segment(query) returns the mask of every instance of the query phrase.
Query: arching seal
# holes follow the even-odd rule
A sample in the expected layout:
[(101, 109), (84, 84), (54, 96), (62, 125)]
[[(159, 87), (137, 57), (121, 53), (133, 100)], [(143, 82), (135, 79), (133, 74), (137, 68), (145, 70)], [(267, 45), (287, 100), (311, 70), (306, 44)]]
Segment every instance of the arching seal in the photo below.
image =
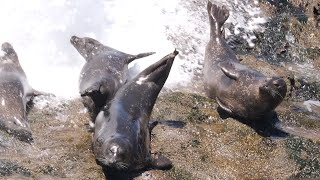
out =
[(109, 47), (102, 44), (96, 40), (88, 37), (80, 38), (76, 36), (72, 36), (70, 40), (71, 43), (84, 58), (85, 58), (86, 62), (81, 71), (79, 82), (79, 87), (80, 93), (82, 97), (84, 106), (91, 112), (93, 120), (94, 120), (97, 114), (106, 103), (107, 102), (112, 99), (118, 89), (126, 82), (127, 78), (128, 68), (128, 64), (136, 59), (142, 58), (151, 55), (155, 52), (143, 53), (136, 55), (131, 55), (117, 50)]
[(173, 63), (174, 59), (178, 52), (174, 50), (174, 52), (166, 56), (159, 61), (144, 70), (133, 79), (128, 82), (119, 89), (111, 103), (105, 110), (100, 112), (96, 118), (94, 135), (93, 138), (93, 147), (97, 162), (102, 166), (111, 169), (128, 171), (141, 169), (148, 166), (161, 169), (168, 167), (171, 167), (171, 161), (162, 156), (152, 157), (150, 149), (150, 130), (149, 121), (152, 110), (158, 95), (164, 84), (168, 76)]
[(0, 57), (0, 128), (13, 135), (22, 141), (29, 142), (33, 141), (31, 130), (27, 119), (26, 110), (26, 105), (34, 96), (38, 95), (36, 91), (34, 91), (28, 83), (25, 73), (21, 67), (16, 52), (10, 44), (6, 42), (2, 44), (2, 50), (4, 55)]
[(204, 65), (204, 85), (206, 93), (210, 98), (216, 99), (220, 107), (232, 115), (239, 116), (248, 119), (255, 119), (263, 116), (274, 110), (282, 101), (286, 94), (287, 89), (285, 81), (282, 78), (276, 77), (269, 78), (259, 72), (249, 68), (246, 66), (239, 63), (241, 62), (237, 59), (235, 54), (227, 44), (223, 36), (223, 32), (222, 27), (229, 15), (228, 11), (224, 6), (220, 8), (208, 1), (207, 7), (210, 25), (210, 40), (207, 45), (205, 52)]

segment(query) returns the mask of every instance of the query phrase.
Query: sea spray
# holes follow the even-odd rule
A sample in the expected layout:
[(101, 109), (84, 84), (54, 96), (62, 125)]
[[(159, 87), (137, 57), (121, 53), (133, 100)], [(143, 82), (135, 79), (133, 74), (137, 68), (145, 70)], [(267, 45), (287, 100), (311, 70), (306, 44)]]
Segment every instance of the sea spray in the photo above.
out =
[[(53, 93), (57, 96), (69, 98), (79, 97), (78, 88), (78, 82), (80, 71), (85, 61), (72, 46), (69, 41), (72, 35), (92, 37), (109, 46), (131, 54), (147, 51), (156, 51), (155, 55), (137, 61), (130, 65), (131, 69), (131, 75), (133, 76), (168, 53), (177, 48), (180, 53), (172, 69), (165, 87), (172, 89), (189, 89), (195, 84), (191, 81), (200, 77), (205, 44), (208, 40), (208, 25), (206, 11), (206, 1), (200, 0), (195, 1), (169, 0), (140, 0), (139, 2), (126, 0), (93, 1), (77, 0), (54, 0), (49, 2), (42, 0), (35, 0), (25, 1), (13, 0), (11, 1), (1, 2), (0, 20), (2, 24), (0, 31), (0, 42), (8, 41), (12, 44), (17, 52), (30, 84), (37, 90)], [(249, 34), (247, 39), (249, 43), (252, 38), (250, 33), (260, 28), (260, 11), (252, 1), (219, 1), (218, 4), (225, 4), (232, 11), (229, 22), (236, 26), (238, 31), (242, 30), (244, 34)], [(201, 81), (197, 81), (199, 85), (201, 87)]]

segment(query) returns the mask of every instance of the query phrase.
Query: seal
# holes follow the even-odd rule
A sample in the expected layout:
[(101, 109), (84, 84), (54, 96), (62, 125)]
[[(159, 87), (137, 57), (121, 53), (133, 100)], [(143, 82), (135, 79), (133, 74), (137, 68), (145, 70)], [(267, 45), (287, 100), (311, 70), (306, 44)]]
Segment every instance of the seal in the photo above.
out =
[(93, 137), (93, 150), (98, 164), (109, 169), (119, 171), (128, 171), (139, 170), (148, 167), (160, 169), (165, 169), (171, 167), (171, 161), (159, 154), (154, 156), (151, 154), (150, 147), (150, 134), (152, 129), (157, 123), (152, 123), (150, 127), (149, 124), (150, 116), (157, 97), (165, 82), (169, 74), (175, 57), (179, 52), (175, 50), (173, 53), (169, 54), (157, 62), (148, 67), (134, 78), (121, 87), (116, 94), (114, 98), (106, 108), (98, 114), (95, 124), (95, 129)]
[(94, 39), (87, 37), (80, 38), (76, 36), (72, 36), (70, 40), (71, 43), (84, 58), (85, 58), (86, 62), (81, 71), (79, 82), (79, 91), (84, 105), (91, 113), (93, 122), (96, 116), (106, 103), (112, 99), (117, 91), (127, 80), (128, 68), (128, 64), (133, 61), (137, 59), (142, 58), (154, 54), (154, 52), (143, 53), (136, 55), (130, 55), (107, 46), (103, 45), (98, 41)]
[(204, 79), (204, 86), (207, 96), (216, 100), (221, 108), (230, 114), (235, 116), (239, 116), (246, 119), (254, 119), (262, 117), (274, 110), (282, 101), (286, 94), (287, 88), (285, 81), (279, 77), (267, 77), (261, 73), (246, 66), (240, 63), (235, 54), (225, 41), (224, 36), (223, 26), (229, 15), (229, 13), (225, 6), (219, 7), (208, 1), (207, 5), (207, 9), (209, 17), (210, 29), (210, 39), (206, 47), (205, 54), (203, 71)]
[(25, 73), (20, 65), (19, 60), (17, 54), (10, 43), (4, 42), (1, 47), (3, 54), (0, 58), (0, 128), (20, 140), (29, 143), (33, 141), (31, 130), (28, 122), (27, 115), (27, 103), (31, 101), (33, 97), (39, 95), (28, 83)]

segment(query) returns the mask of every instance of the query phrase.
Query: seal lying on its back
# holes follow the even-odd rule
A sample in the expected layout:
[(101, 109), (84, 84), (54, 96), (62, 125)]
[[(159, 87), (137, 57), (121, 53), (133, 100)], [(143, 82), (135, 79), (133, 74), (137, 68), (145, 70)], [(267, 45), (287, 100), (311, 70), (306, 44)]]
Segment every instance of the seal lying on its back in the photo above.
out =
[(0, 57), (0, 128), (13, 135), (22, 141), (29, 142), (33, 141), (31, 130), (27, 119), (26, 110), (26, 105), (34, 96), (38, 95), (30, 86), (27, 81), (25, 73), (21, 67), (16, 53), (12, 46), (8, 43), (3, 43), (1, 48), (5, 55)]
[(145, 167), (150, 167), (162, 169), (171, 167), (171, 162), (164, 157), (160, 158), (151, 158), (150, 143), (150, 132), (149, 121), (152, 110), (158, 95), (164, 84), (168, 76), (173, 63), (174, 59), (178, 52), (174, 50), (174, 52), (166, 56), (159, 61), (147, 68), (120, 88), (111, 102), (110, 107), (99, 113), (96, 119), (93, 140), (93, 147), (97, 162), (102, 166), (113, 170), (124, 170), (128, 171), (141, 169)]
[(248, 119), (255, 119), (270, 113), (272, 111), (281, 103), (286, 94), (287, 89), (285, 81), (282, 78), (276, 77), (269, 78), (261, 73), (241, 64), (234, 53), (227, 44), (223, 36), (222, 27), (229, 15), (228, 10), (224, 7), (220, 8), (208, 1), (207, 7), (210, 24), (210, 40), (206, 47), (204, 63), (204, 82), (206, 94), (211, 98), (216, 99), (220, 107), (232, 115), (239, 116)]
[(97, 114), (106, 103), (107, 102), (112, 99), (114, 95), (117, 91), (127, 79), (128, 68), (128, 64), (134, 60), (148, 56), (154, 54), (153, 52), (147, 53), (143, 53), (136, 55), (130, 55), (104, 45), (94, 39), (86, 37), (81, 38), (72, 35), (70, 42), (85, 59), (86, 63), (82, 69), (80, 76), (79, 84), (80, 94), (81, 94), (84, 106), (92, 113), (93, 121)]

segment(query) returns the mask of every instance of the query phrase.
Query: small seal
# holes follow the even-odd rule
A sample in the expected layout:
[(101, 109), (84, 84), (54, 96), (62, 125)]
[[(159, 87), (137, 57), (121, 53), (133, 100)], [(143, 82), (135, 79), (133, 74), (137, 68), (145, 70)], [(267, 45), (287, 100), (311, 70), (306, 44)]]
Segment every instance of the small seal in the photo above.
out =
[(157, 123), (152, 123), (149, 127), (150, 116), (157, 97), (165, 82), (168, 76), (175, 57), (179, 52), (175, 50), (173, 53), (169, 54), (157, 62), (147, 68), (139, 74), (133, 79), (129, 81), (120, 88), (111, 102), (105, 109), (98, 114), (95, 124), (95, 129), (93, 137), (93, 148), (97, 163), (105, 168), (118, 171), (128, 171), (139, 170), (148, 167), (163, 169), (170, 168), (172, 164), (170, 160), (160, 155), (151, 155), (150, 144), (150, 136), (151, 130)]
[(207, 9), (209, 17), (210, 27), (210, 39), (206, 47), (205, 53), (203, 75), (204, 73), (204, 86), (207, 96), (216, 100), (222, 109), (233, 115), (248, 119), (256, 119), (268, 114), (276, 108), (282, 101), (286, 94), (287, 89), (285, 81), (279, 77), (274, 77), (270, 78), (255, 70), (251, 69), (240, 63), (235, 54), (227, 44), (224, 38), (222, 26), (229, 16), (228, 10), (223, 6), (221, 8), (208, 1), (207, 5)]
[(29, 143), (33, 141), (31, 130), (28, 122), (26, 113), (27, 109), (27, 103), (32, 100), (34, 96), (38, 95), (28, 83), (25, 73), (20, 65), (17, 54), (10, 43), (4, 42), (1, 47), (3, 54), (0, 58), (0, 128), (20, 140)]
[(106, 103), (111, 100), (117, 91), (127, 80), (128, 68), (128, 64), (136, 59), (142, 58), (151, 55), (155, 52), (143, 53), (136, 55), (131, 55), (117, 50), (109, 47), (102, 44), (98, 41), (94, 39), (87, 37), (80, 38), (76, 36), (72, 36), (70, 40), (71, 43), (84, 58), (85, 58), (86, 62), (81, 71), (79, 82), (79, 89), (83, 104), (88, 109), (92, 116), (93, 122), (96, 116)]

